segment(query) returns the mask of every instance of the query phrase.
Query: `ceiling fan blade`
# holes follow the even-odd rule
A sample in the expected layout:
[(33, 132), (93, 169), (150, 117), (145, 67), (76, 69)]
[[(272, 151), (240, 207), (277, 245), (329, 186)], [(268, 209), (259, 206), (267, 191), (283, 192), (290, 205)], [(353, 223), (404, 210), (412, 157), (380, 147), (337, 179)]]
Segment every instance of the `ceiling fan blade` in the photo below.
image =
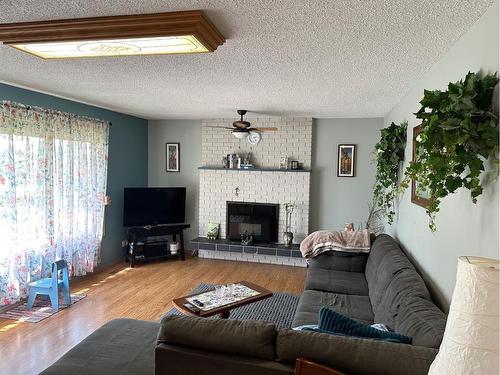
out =
[(274, 127), (262, 127), (258, 128), (250, 128), (246, 130), (253, 131), (263, 131), (261, 132), (270, 131), (278, 131), (278, 128)]
[(249, 128), (251, 126), (250, 122), (242, 120), (238, 120), (238, 121), (233, 122), (233, 126), (237, 128), (242, 129)]
[(232, 130), (235, 128), (229, 127), (224, 127), (216, 126), (206, 125), (206, 127), (221, 129), (225, 129)]

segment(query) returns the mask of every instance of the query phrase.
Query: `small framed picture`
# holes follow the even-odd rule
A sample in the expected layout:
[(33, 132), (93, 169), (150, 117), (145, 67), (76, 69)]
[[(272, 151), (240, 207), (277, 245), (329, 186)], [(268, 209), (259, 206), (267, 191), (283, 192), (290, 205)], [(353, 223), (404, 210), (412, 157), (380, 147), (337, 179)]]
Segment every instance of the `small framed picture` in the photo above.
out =
[(355, 177), (355, 161), (356, 145), (352, 144), (338, 144), (338, 156), (337, 177)]
[(166, 171), (169, 172), (179, 172), (180, 170), (180, 144), (178, 143), (166, 143)]
[(292, 161), (291, 162), (291, 169), (293, 170), (297, 170), (298, 168), (298, 161), (294, 160)]

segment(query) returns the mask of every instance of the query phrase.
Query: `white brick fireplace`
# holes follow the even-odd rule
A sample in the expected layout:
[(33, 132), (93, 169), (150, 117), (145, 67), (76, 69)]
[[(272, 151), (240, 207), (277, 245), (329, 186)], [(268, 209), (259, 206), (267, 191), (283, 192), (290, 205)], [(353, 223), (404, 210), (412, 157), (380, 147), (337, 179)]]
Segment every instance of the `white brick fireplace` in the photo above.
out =
[[(311, 154), (312, 118), (259, 117), (247, 119), (256, 127), (278, 127), (278, 132), (264, 132), (260, 143), (255, 146), (250, 145), (247, 140), (238, 140), (227, 130), (211, 128), (206, 125), (225, 127), (231, 126), (234, 119), (206, 120), (202, 122), (202, 165), (200, 169), (199, 234), (202, 237), (206, 236), (208, 222), (220, 223), (220, 238), (226, 238), (226, 201), (273, 203), (280, 205), (279, 216), (278, 238), (281, 243), (285, 224), (285, 212), (283, 206), (285, 202), (293, 201), (297, 205), (290, 221), (295, 243), (299, 242), (308, 234)], [(256, 170), (238, 170), (222, 169), (222, 158), (229, 153), (245, 154), (249, 152), (252, 154), (252, 161), (256, 166)], [(255, 254), (249, 254), (251, 259), (242, 259), (241, 254), (233, 259), (273, 263), (303, 265), (303, 260), (299, 258), (277, 261), (271, 257)], [(279, 161), (284, 156), (288, 156), (290, 160), (297, 160), (304, 165), (304, 171), (279, 171)], [(216, 252), (209, 252), (199, 248), (199, 256), (216, 257)], [(233, 258), (227, 252), (222, 258)]]

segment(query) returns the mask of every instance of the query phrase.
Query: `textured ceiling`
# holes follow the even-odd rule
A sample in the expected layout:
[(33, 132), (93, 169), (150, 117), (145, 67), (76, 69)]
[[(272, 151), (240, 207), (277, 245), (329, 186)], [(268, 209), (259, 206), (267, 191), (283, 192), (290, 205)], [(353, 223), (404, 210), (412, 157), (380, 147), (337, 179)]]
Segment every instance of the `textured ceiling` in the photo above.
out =
[(494, 0), (289, 0), (208, 0), (204, 1), (182, 0), (169, 1), (153, 0), (0, 0), (0, 23), (197, 9), (205, 9), (208, 15), (228, 40), (214, 54), (166, 56), (152, 56), (45, 61), (0, 44), (0, 80), (150, 119), (233, 117), (237, 108), (246, 108), (258, 114), (324, 117), (383, 117), (417, 81), (486, 10)]

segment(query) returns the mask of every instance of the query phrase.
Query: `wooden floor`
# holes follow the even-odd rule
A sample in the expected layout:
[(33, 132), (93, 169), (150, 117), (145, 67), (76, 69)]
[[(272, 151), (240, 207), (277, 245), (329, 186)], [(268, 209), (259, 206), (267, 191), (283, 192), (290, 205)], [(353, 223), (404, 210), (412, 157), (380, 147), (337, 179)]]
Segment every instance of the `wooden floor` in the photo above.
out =
[(114, 318), (125, 317), (148, 320), (157, 320), (172, 307), (171, 299), (186, 294), (201, 282), (214, 283), (226, 283), (244, 280), (254, 282), (274, 291), (298, 292), (303, 291), (306, 268), (194, 258), (183, 261), (159, 262), (142, 264), (130, 270), (125, 263), (117, 264), (98, 273), (75, 280), (71, 284), (72, 292), (84, 291), (88, 296), (74, 305), (38, 323), (23, 323), (10, 320), (0, 319), (0, 374), (37, 374), (54, 362), (62, 355), (103, 324)]

